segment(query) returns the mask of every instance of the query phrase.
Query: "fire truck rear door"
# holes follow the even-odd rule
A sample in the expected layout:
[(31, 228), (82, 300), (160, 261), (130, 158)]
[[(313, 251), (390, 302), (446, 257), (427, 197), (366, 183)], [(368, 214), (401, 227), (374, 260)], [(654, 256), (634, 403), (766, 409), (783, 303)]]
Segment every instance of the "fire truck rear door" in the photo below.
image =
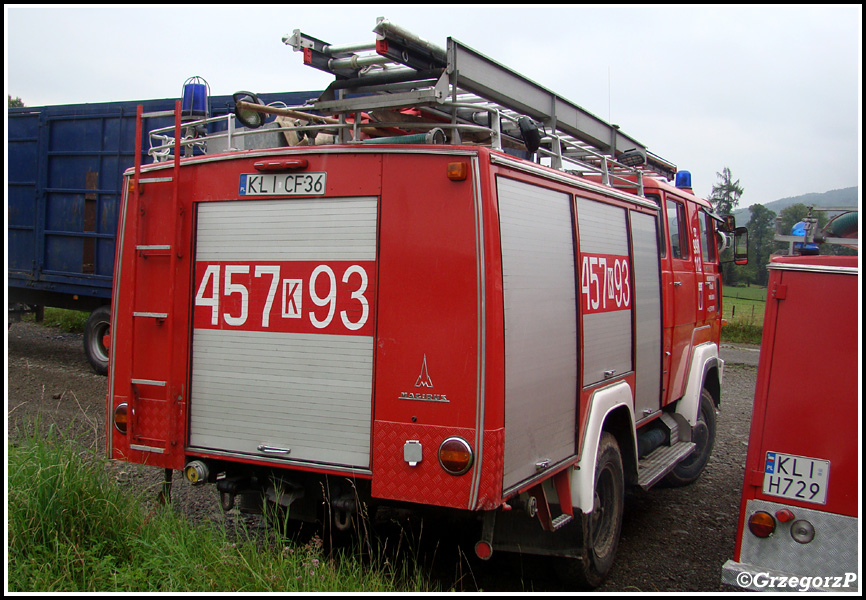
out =
[(372, 390), (373, 324), (377, 222), (377, 197), (302, 199), (269, 199), (200, 203), (197, 214), (195, 293), (195, 321), (193, 330), (189, 442), (192, 447), (273, 459), (281, 459), (369, 468)]
[(834, 270), (807, 264), (798, 271), (799, 264), (771, 263), (769, 308), (764, 326), (771, 329), (770, 346), (761, 350), (761, 359), (770, 365), (759, 372), (758, 394), (766, 395), (763, 414), (756, 403), (755, 419), (763, 418), (760, 436), (749, 441), (759, 443), (761, 476), (755, 483), (763, 489), (759, 497), (769, 501), (780, 501), (856, 517), (858, 513), (857, 477), (860, 470), (857, 446), (859, 420), (857, 416), (860, 400), (857, 388), (857, 314), (858, 286), (856, 268)]

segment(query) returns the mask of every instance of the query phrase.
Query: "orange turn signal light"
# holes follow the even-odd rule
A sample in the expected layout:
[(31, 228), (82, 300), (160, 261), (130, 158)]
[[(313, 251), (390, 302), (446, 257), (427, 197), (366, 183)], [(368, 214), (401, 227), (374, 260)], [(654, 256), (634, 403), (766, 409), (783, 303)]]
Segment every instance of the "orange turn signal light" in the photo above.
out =
[(128, 421), (128, 404), (124, 402), (117, 406), (113, 414), (113, 423), (118, 432), (125, 435), (127, 431)]
[(458, 437), (451, 437), (442, 442), (439, 448), (438, 456), (440, 464), (445, 471), (452, 475), (461, 475), (467, 472), (471, 468), (473, 461), (473, 454), (470, 446), (466, 441)]
[(774, 533), (776, 526), (776, 521), (772, 515), (763, 511), (757, 511), (750, 516), (748, 520), (748, 526), (750, 531), (756, 536), (762, 538), (766, 538)]
[(468, 164), (464, 162), (452, 162), (447, 164), (447, 177), (453, 181), (462, 181), (467, 179), (468, 175)]

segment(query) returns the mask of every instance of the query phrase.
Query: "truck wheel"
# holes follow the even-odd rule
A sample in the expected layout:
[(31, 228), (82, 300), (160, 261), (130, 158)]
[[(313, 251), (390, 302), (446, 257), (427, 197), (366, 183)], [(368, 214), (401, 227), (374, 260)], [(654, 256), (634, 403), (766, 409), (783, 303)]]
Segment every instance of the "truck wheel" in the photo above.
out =
[(622, 460), (618, 444), (614, 436), (608, 432), (603, 432), (598, 448), (595, 475), (594, 505), (591, 513), (583, 517), (583, 550), (581, 558), (559, 558), (556, 564), (560, 577), (564, 582), (585, 589), (591, 589), (599, 586), (606, 578), (613, 564), (621, 532), (624, 502), (624, 477)]
[(110, 327), (110, 310), (109, 306), (102, 306), (93, 311), (86, 322), (84, 332), (84, 348), (88, 361), (95, 372), (101, 375), (106, 375), (108, 370), (109, 353), (103, 342), (103, 337), (109, 333)]
[(704, 388), (701, 394), (700, 409), (697, 422), (692, 431), (692, 441), (696, 443), (695, 451), (677, 465), (665, 478), (665, 483), (672, 487), (680, 487), (691, 484), (699, 478), (705, 467), (712, 452), (716, 434), (715, 408), (713, 399), (708, 390)]

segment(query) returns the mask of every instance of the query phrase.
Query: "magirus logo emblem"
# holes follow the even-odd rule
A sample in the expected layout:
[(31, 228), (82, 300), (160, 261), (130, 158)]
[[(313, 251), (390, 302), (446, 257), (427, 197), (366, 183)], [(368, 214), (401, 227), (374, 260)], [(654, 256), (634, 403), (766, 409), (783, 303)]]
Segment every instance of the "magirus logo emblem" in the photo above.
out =
[[(399, 400), (411, 400), (435, 402), (449, 402), (445, 394), (425, 393), (419, 391), (415, 392), (400, 392)], [(420, 372), (414, 385), (415, 388), (427, 388), (431, 389), (435, 386), (429, 372), (425, 354), (423, 358)]]
[(423, 358), (421, 371), (416, 381), (415, 386), (416, 388), (421, 387), (426, 387), (433, 388), (433, 383), (428, 371), (426, 360), (426, 353)]

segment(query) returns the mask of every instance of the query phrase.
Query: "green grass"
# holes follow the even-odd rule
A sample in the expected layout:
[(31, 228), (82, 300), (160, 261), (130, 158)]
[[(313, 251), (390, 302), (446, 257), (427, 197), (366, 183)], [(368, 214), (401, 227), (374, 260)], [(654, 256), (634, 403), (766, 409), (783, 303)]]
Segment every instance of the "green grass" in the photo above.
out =
[(205, 591), (258, 592), (406, 592), (433, 591), (419, 569), (411, 565), (411, 558), (401, 570), (386, 562), (352, 556), (351, 550), (328, 558), (318, 538), (299, 546), (280, 534), (278, 526), (269, 530), (264, 542), (259, 536), (230, 536), (218, 525), (192, 524), (169, 508), (149, 504), (117, 486), (107, 472), (104, 460), (60, 434), (52, 426), (46, 435), (34, 435), (7, 446), (8, 473), (8, 590), (16, 592), (170, 592)]
[(723, 288), (722, 317), (727, 320), (727, 324), (722, 327), (721, 336), (723, 342), (760, 344), (762, 335), (767, 289), (763, 287), (727, 287)]
[(744, 287), (734, 286), (728, 286), (723, 289), (724, 296), (726, 300), (730, 299), (741, 300), (748, 300), (765, 303), (767, 295), (767, 288), (763, 286), (755, 286), (749, 285)]
[[(44, 316), (43, 325), (58, 328), (67, 333), (82, 333), (86, 322), (89, 316), (89, 312), (55, 308), (47, 307), (44, 310)], [(25, 320), (35, 320), (32, 314), (24, 317)]]

